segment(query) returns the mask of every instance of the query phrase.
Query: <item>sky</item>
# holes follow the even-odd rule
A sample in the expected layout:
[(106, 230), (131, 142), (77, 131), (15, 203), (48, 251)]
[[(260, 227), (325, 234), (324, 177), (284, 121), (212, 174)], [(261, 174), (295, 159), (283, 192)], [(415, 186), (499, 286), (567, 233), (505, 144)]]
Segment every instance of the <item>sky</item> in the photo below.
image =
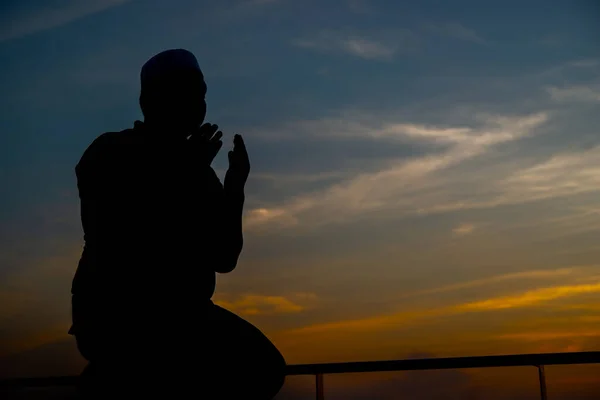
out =
[[(244, 216), (245, 247), (236, 271), (219, 277), (214, 300), (262, 329), (291, 364), (408, 358), (600, 350), (600, 113), (600, 6), (593, 0), (474, 1), (272, 0), (171, 1), (146, 0), (34, 1), (4, 1), (0, 7), (0, 188), (0, 376), (75, 375), (84, 365), (67, 333), (70, 323), (70, 285), (83, 246), (74, 168), (88, 144), (103, 132), (124, 130), (142, 118), (138, 103), (140, 66), (151, 56), (168, 48), (185, 48), (196, 54), (207, 81), (208, 120), (224, 131), (227, 150), (235, 132), (244, 136), (252, 163)], [(326, 376), (328, 398), (395, 398), (392, 392), (427, 393), (426, 398), (525, 398), (538, 392), (535, 368)], [(554, 398), (587, 399), (600, 389), (597, 367), (548, 367), (549, 388)], [(311, 398), (314, 381), (291, 377), (279, 398)], [(227, 167), (226, 150), (212, 164), (221, 178)]]

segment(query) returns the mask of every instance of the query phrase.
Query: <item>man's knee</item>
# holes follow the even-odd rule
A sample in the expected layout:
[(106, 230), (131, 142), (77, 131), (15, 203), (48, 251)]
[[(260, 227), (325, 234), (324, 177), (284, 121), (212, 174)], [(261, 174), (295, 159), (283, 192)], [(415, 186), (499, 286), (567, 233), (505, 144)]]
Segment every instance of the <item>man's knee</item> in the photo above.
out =
[[(257, 399), (271, 399), (278, 393), (284, 384), (286, 375), (286, 362), (282, 354), (272, 342), (256, 327), (247, 321), (232, 313), (218, 306), (213, 306), (215, 340), (223, 345), (215, 348), (215, 353), (213, 358), (219, 366), (218, 371), (227, 371), (229, 373), (217, 372), (224, 379), (231, 379), (232, 375), (237, 375), (234, 380), (240, 382), (240, 387), (253, 388), (249, 391), (254, 393)], [(231, 368), (231, 365), (222, 365), (231, 362), (239, 368)]]
[(285, 383), (286, 373), (286, 362), (283, 356), (273, 344), (269, 342), (269, 349), (264, 349), (265, 353), (261, 359), (260, 354), (256, 361), (258, 365), (256, 371), (263, 376), (254, 378), (258, 381), (262, 381), (264, 394), (264, 398), (273, 398), (281, 389)]
[(285, 382), (286, 376), (286, 368), (284, 362), (277, 370), (273, 372), (271, 379), (270, 385), (270, 393), (267, 395), (273, 398), (280, 391), (283, 386)]

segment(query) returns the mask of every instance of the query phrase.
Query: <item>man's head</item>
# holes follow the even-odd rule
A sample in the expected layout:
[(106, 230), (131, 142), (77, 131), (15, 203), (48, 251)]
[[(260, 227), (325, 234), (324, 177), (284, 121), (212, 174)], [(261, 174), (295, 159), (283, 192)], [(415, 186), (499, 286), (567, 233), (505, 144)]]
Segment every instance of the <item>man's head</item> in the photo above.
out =
[(140, 76), (141, 82), (140, 105), (146, 121), (151, 121), (169, 126), (173, 129), (180, 131), (190, 131), (199, 126), (203, 122), (206, 112), (206, 104), (205, 100), (206, 86), (202, 72), (194, 55), (189, 51), (182, 49), (174, 49), (161, 52), (150, 59), (143, 65)]

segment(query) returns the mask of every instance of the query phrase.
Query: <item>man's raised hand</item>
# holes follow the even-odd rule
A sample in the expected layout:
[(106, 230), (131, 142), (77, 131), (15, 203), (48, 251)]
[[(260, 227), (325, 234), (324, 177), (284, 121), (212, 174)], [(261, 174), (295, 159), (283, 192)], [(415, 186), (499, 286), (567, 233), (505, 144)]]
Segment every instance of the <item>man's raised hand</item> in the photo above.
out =
[(250, 171), (250, 165), (248, 153), (243, 139), (241, 135), (237, 134), (234, 137), (234, 149), (228, 152), (229, 164), (229, 168), (226, 174), (224, 185), (226, 190), (243, 191), (244, 187)]
[(198, 156), (206, 165), (210, 165), (221, 148), (223, 144), (221, 139), (223, 135), (216, 124), (206, 123), (199, 127), (197, 131), (192, 133), (189, 139), (190, 144), (194, 147)]

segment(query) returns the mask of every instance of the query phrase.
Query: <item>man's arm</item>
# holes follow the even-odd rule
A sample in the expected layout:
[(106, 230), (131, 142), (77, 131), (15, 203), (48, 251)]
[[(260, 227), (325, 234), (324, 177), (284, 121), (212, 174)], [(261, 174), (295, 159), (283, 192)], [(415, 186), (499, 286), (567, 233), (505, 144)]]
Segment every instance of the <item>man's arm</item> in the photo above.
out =
[(234, 149), (228, 153), (229, 163), (229, 168), (226, 174), (223, 187), (211, 168), (212, 175), (218, 182), (220, 195), (215, 205), (218, 211), (215, 229), (217, 234), (213, 238), (214, 250), (218, 251), (217, 256), (213, 259), (215, 272), (224, 273), (232, 272), (236, 266), (243, 247), (243, 238), (242, 219), (245, 196), (244, 189), (250, 168), (248, 155), (243, 140), (239, 134), (234, 136)]
[(243, 191), (234, 191), (226, 187), (223, 189), (222, 206), (222, 220), (217, 222), (219, 226), (218, 230), (220, 234), (216, 237), (217, 244), (220, 254), (215, 261), (214, 268), (216, 272), (223, 273), (228, 273), (234, 270), (243, 247), (243, 236), (242, 219), (245, 196)]

